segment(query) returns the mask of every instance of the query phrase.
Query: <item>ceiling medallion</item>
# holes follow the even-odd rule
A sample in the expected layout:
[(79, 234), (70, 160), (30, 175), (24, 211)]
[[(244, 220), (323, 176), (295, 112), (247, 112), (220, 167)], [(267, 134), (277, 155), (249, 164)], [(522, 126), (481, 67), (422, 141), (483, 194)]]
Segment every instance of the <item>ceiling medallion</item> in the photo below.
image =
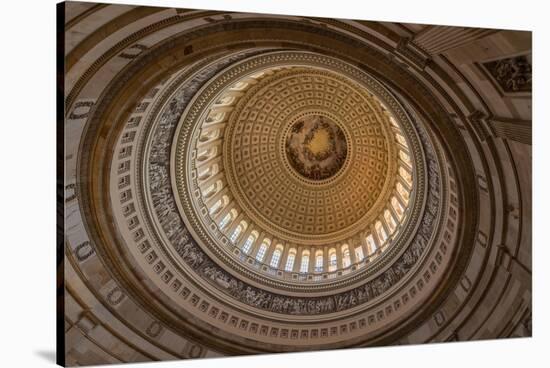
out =
[(347, 143), (345, 135), (338, 125), (331, 119), (327, 117), (319, 115), (314, 115), (305, 117), (296, 121), (288, 132), (285, 143), (285, 151), (290, 165), (302, 176), (311, 180), (321, 180), (329, 178), (335, 175), (343, 166), (347, 156)]

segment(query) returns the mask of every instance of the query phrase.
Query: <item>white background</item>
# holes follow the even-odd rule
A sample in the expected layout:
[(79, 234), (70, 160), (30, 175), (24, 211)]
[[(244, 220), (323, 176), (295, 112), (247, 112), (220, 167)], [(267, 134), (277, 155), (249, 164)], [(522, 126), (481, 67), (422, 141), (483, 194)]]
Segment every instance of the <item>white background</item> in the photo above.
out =
[[(40, 367), (53, 365), (55, 353), (55, 152), (55, 0), (11, 0), (2, 2), (0, 13), (0, 72), (0, 335), (0, 367)], [(134, 4), (308, 15), (314, 16), (533, 30), (534, 96), (533, 136), (534, 178), (534, 290), (533, 338), (480, 342), (347, 350), (317, 353), (307, 353), (160, 363), (144, 366), (202, 368), (223, 366), (228, 368), (269, 367), (395, 367), (399, 365), (415, 367), (513, 367), (550, 366), (549, 312), (549, 246), (545, 232), (549, 227), (547, 218), (549, 166), (549, 79), (550, 12), (544, 0), (499, 1), (465, 0), (439, 1), (399, 0), (372, 1), (360, 0), (310, 1), (304, 0), (227, 0), (223, 1), (207, 0), (196, 1), (182, 0), (142, 1), (128, 0)], [(133, 363), (124, 367), (139, 367)], [(116, 4), (124, 1), (109, 0)]]

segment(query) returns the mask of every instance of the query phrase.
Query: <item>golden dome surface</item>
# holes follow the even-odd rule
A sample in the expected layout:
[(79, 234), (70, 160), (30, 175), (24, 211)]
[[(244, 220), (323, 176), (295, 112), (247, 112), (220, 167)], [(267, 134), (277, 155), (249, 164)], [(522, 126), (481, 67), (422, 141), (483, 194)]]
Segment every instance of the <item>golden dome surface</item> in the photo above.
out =
[[(344, 233), (350, 228), (373, 218), (388, 199), (390, 187), (394, 185), (397, 162), (397, 150), (391, 136), (391, 125), (374, 96), (347, 78), (327, 70), (300, 67), (280, 70), (262, 79), (248, 90), (235, 106), (225, 133), (224, 160), (228, 183), (243, 210), (276, 236), (287, 240), (304, 242), (311, 238), (327, 240)], [(325, 132), (340, 135), (338, 142), (334, 139), (332, 150), (323, 161), (331, 170), (324, 174), (307, 170), (315, 167), (316, 162), (303, 156), (308, 149), (295, 156), (300, 145), (305, 145), (306, 133), (301, 137), (295, 132), (300, 123), (309, 122), (304, 130), (312, 129), (316, 119), (327, 122)], [(320, 134), (317, 143), (324, 138)]]

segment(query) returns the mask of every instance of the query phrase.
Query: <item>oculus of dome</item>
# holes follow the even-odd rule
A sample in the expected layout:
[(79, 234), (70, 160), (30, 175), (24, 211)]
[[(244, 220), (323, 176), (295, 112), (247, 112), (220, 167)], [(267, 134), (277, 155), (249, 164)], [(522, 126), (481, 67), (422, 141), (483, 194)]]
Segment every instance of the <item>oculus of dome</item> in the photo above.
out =
[(321, 180), (329, 178), (335, 175), (342, 167), (347, 157), (347, 144), (345, 135), (335, 122), (329, 118), (321, 115), (308, 116), (295, 122), (287, 134), (285, 142), (285, 149), (288, 160), (293, 168), (301, 175), (310, 180)]

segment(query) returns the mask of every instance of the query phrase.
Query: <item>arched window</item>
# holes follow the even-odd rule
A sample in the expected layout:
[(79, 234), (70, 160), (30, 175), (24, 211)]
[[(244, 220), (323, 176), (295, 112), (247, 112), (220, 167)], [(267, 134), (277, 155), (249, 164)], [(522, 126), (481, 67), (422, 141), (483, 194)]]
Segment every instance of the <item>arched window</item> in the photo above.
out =
[(310, 255), (308, 251), (304, 251), (302, 254), (302, 256), (300, 266), (300, 271), (301, 273), (305, 273), (308, 272), (309, 268), (309, 261)]
[(208, 197), (215, 192), (216, 188), (216, 183), (212, 184), (208, 187), (202, 191), (202, 193), (204, 197)]
[(231, 104), (235, 99), (235, 96), (224, 96), (217, 100), (215, 104), (219, 106), (227, 106)]
[(222, 230), (224, 229), (231, 220), (231, 213), (229, 213), (225, 215), (225, 216), (221, 221), (219, 225), (219, 229)]
[(412, 177), (408, 170), (407, 171), (404, 167), (400, 167), (399, 169), (399, 173), (402, 178), (410, 185), (412, 185)]
[(329, 272), (335, 271), (337, 268), (337, 259), (336, 250), (335, 248), (331, 248), (329, 251)]
[(269, 239), (264, 239), (256, 255), (256, 260), (262, 262), (265, 256), (267, 250), (270, 244), (271, 243)]
[(248, 84), (248, 83), (241, 81), (236, 83), (230, 88), (233, 90), (243, 90)]
[[(260, 78), (266, 74), (266, 72), (264, 71), (263, 71), (250, 75), (250, 78), (255, 79), (256, 79)], [(275, 69), (278, 70), (279, 70), (279, 68)]]
[(219, 180), (215, 183), (206, 188), (202, 193), (204, 198), (210, 198), (224, 187), (221, 181)]
[(252, 247), (252, 246), (257, 238), (257, 232), (253, 231), (249, 236), (244, 244), (242, 248), (242, 251), (247, 254), (249, 253)]
[(392, 207), (393, 207), (399, 219), (401, 219), (403, 216), (404, 210), (401, 204), (398, 199), (394, 196), (391, 200)]
[(375, 229), (379, 238), (381, 243), (385, 243), (387, 239), (387, 234), (381, 222), (379, 221), (377, 221), (375, 225)]
[(315, 272), (323, 272), (323, 263), (324, 261), (323, 252), (324, 251), (320, 250), (316, 252), (315, 259)]
[(219, 229), (222, 230), (227, 227), (227, 225), (233, 221), (237, 216), (237, 212), (235, 209), (231, 209), (231, 211), (227, 213), (221, 221), (219, 225)]
[(214, 174), (214, 166), (208, 166), (201, 170), (198, 170), (198, 179), (200, 180), (204, 180), (210, 177)]
[(203, 162), (213, 157), (217, 154), (218, 150), (217, 146), (213, 146), (215, 147), (211, 147), (200, 150), (197, 156), (197, 160), (200, 162)]
[(391, 214), (390, 210), (386, 209), (384, 212), (384, 219), (386, 223), (388, 226), (390, 232), (393, 233), (397, 226), (397, 224), (394, 219), (393, 215)]
[(203, 131), (199, 139), (199, 142), (203, 143), (214, 140), (215, 139), (219, 136), (220, 130), (218, 129), (212, 129), (214, 130)]
[(274, 251), (270, 262), (270, 266), (274, 268), (277, 268), (279, 265), (280, 260), (282, 253), (282, 247), (279, 243)]
[(400, 182), (397, 182), (396, 187), (397, 191), (406, 203), (409, 199), (409, 193)]
[(214, 110), (216, 109), (212, 109), (209, 114), (206, 120), (206, 123), (211, 124), (217, 123), (223, 121), (223, 120), (225, 117), (226, 113), (224, 112), (218, 112)]
[(369, 256), (375, 253), (376, 251), (376, 242), (375, 244), (374, 238), (372, 234), (370, 234), (366, 237), (367, 247), (367, 248)]
[(407, 165), (412, 166), (411, 164), (410, 157), (407, 153), (402, 150), (399, 150), (399, 156)]
[(230, 237), (230, 239), (232, 243), (236, 243), (236, 241), (241, 233), (242, 233), (242, 231), (246, 230), (247, 226), (246, 220), (245, 222), (244, 220), (239, 223), (239, 224), (234, 230)]
[(296, 255), (296, 251), (293, 249), (291, 249), (288, 254), (285, 267), (285, 271), (290, 272), (293, 270)]
[(222, 199), (220, 199), (210, 208), (209, 212), (211, 215), (215, 213), (221, 208), (222, 204)]
[(404, 146), (408, 146), (407, 145), (405, 138), (400, 134), (396, 133), (396, 135), (395, 135), (398, 142)]
[(347, 244), (343, 244), (341, 248), (342, 254), (342, 264), (343, 268), (346, 268), (350, 266), (351, 265), (350, 252), (349, 247)]
[(212, 215), (217, 213), (229, 203), (229, 201), (228, 197), (224, 195), (221, 199), (220, 199), (210, 208), (209, 213)]
[(364, 258), (363, 248), (360, 246), (359, 246), (355, 248), (355, 256), (357, 261), (362, 261)]

